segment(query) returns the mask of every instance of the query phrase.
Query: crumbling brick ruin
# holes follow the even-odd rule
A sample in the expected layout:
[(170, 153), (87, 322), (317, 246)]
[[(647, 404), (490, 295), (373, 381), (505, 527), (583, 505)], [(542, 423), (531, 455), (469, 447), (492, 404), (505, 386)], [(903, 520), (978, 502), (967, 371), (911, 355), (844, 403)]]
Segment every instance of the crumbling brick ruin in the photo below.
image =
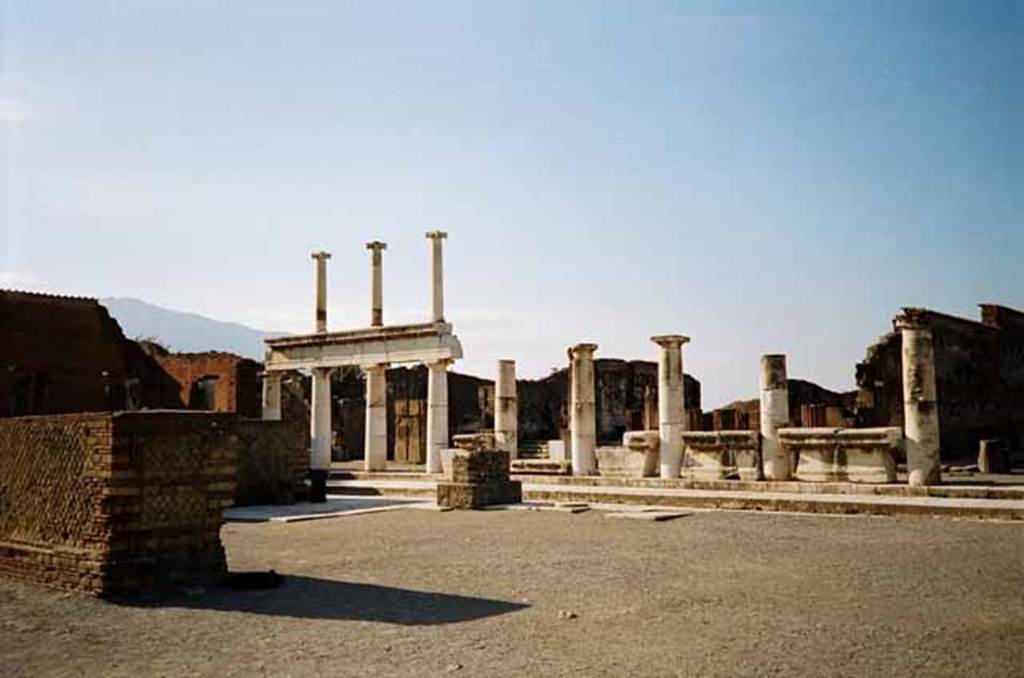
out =
[(258, 362), (229, 353), (217, 351), (194, 353), (173, 353), (152, 342), (142, 342), (143, 347), (179, 386), (179, 399), (188, 409), (221, 412), (236, 412), (245, 416), (257, 418), (261, 416), (261, 390), (259, 376), (263, 366)]
[(12, 416), (126, 409), (183, 407), (175, 382), (135, 343), (125, 338), (118, 324), (95, 299), (0, 290), (0, 417)]
[(61, 588), (79, 590), (105, 596), (127, 595), (172, 586), (206, 584), (225, 574), (225, 558), (219, 535), (222, 509), (234, 502), (239, 456), (245, 448), (245, 427), (235, 415), (176, 412), (119, 412), (0, 419), (0, 574)]
[[(982, 304), (980, 322), (923, 309), (905, 309), (909, 313), (931, 329), (934, 344), (938, 405), (940, 420), (940, 449), (943, 459), (974, 459), (978, 452), (979, 440), (1000, 439), (1007, 447), (1019, 449), (1024, 443), (1024, 313), (998, 305)], [(868, 348), (866, 358), (857, 365), (857, 419), (860, 426), (903, 426), (903, 404), (900, 333), (894, 329)]]

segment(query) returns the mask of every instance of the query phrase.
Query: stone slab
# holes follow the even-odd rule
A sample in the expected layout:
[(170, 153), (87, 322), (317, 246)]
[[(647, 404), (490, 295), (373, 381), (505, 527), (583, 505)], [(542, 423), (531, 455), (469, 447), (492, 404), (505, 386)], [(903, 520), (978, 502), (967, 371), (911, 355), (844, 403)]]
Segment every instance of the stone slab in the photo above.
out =
[(609, 518), (635, 520), (654, 522), (662, 522), (692, 515), (690, 512), (674, 511), (665, 511), (644, 510), (638, 511), (617, 512), (607, 513), (605, 517)]

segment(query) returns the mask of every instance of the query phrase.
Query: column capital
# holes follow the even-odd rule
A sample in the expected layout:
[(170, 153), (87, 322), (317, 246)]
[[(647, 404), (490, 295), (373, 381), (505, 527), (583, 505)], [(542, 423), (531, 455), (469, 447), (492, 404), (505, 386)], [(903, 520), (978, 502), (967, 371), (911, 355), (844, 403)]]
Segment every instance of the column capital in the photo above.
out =
[(320, 261), (330, 260), (332, 256), (330, 252), (324, 251), (319, 251), (311, 253), (311, 258)]
[(689, 342), (690, 338), (684, 335), (672, 334), (667, 335), (659, 335), (653, 336), (649, 339), (663, 348), (674, 348), (679, 347)]
[(455, 362), (454, 360), (449, 358), (442, 358), (437, 360), (423, 363), (425, 365), (429, 368), (433, 368), (440, 367), (446, 369)]
[(375, 240), (370, 242), (366, 243), (366, 249), (374, 251), (376, 253), (387, 249), (387, 244), (384, 242)]
[(927, 309), (903, 307), (901, 314), (894, 317), (894, 327), (898, 330), (922, 330), (931, 329), (924, 316), (928, 313)]
[(433, 231), (425, 232), (425, 237), (434, 240), (439, 240), (448, 238), (448, 233), (444, 231), (438, 230)]
[(585, 357), (591, 355), (598, 349), (598, 345), (593, 343), (579, 343), (572, 346), (568, 350), (568, 354), (570, 359), (577, 357)]

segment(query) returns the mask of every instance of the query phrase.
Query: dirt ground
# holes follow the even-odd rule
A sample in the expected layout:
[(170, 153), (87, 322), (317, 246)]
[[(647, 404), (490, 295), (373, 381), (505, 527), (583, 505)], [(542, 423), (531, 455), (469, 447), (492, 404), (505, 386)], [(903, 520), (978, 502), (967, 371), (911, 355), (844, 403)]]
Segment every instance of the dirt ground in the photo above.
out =
[(665, 523), (607, 519), (603, 513), (458, 512), (399, 511), (293, 524), (230, 524), (223, 533), (232, 570), (274, 569), (286, 575), (284, 587), (268, 591), (194, 593), (158, 602), (115, 604), (0, 580), (0, 675), (13, 676), (260, 676), (677, 676), (878, 676), (883, 675), (1024, 676), (1024, 525), (970, 521), (704, 512)]

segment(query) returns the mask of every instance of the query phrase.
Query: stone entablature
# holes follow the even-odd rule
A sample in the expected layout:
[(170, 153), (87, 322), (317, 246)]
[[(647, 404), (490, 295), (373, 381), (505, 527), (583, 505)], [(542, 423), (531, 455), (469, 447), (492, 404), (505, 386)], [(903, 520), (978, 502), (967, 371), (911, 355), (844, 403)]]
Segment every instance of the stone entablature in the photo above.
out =
[(450, 324), (443, 322), (374, 327), (346, 331), (284, 337), (266, 340), (268, 351), (265, 367), (266, 371), (282, 371), (320, 367), (329, 368), (351, 365), (363, 367), (382, 364), (413, 363), (428, 363), (443, 360), (454, 360), (462, 357), (462, 347)]
[(799, 458), (796, 474), (797, 479), (805, 481), (829, 482), (891, 483), (896, 481), (896, 460), (903, 438), (901, 431), (897, 426), (860, 429), (826, 428), (788, 428), (778, 429), (780, 445), (787, 455)]
[(733, 430), (734, 431), (687, 432), (682, 435), (683, 459), (683, 474), (698, 480), (714, 480), (725, 479), (736, 474), (743, 480), (755, 480), (759, 479), (761, 462), (760, 436), (756, 431)]

